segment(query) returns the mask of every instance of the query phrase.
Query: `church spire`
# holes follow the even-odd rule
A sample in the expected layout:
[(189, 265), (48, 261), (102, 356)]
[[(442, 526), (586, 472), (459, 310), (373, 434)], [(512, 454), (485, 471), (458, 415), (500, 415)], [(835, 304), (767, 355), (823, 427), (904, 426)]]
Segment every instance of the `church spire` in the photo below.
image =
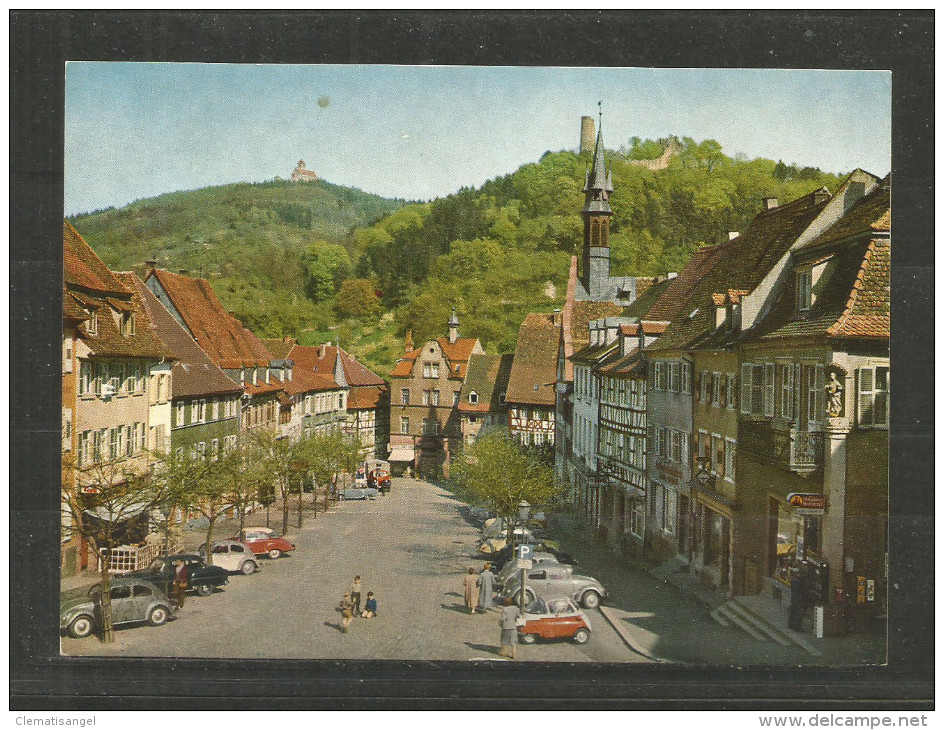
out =
[(613, 192), (612, 175), (611, 170), (607, 170), (604, 145), (602, 135), (602, 102), (599, 102), (600, 109), (599, 114), (600, 119), (592, 165), (587, 172), (585, 186), (583, 191), (586, 195), (583, 213), (594, 213), (613, 214), (609, 204), (609, 194)]

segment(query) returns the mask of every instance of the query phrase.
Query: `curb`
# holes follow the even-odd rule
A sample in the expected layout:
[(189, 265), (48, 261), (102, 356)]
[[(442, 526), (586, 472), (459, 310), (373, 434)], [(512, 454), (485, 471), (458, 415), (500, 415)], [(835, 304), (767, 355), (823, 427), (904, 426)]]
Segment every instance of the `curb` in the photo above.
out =
[(668, 663), (670, 661), (653, 655), (645, 650), (639, 648), (633, 644), (627, 630), (622, 626), (620, 621), (614, 617), (610, 615), (608, 609), (601, 604), (599, 607), (600, 612), (621, 638), (630, 650), (637, 654), (657, 663)]

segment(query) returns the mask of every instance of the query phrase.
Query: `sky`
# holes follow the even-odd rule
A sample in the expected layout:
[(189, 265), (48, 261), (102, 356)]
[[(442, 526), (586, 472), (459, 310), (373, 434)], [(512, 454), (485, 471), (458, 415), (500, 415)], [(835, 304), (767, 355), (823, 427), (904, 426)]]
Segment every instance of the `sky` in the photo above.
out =
[(427, 201), (508, 173), (552, 150), (577, 149), (581, 115), (596, 115), (602, 100), (604, 143), (609, 149), (628, 144), (630, 138), (686, 137), (717, 140), (727, 154), (762, 157), (844, 173), (859, 167), (882, 177), (890, 171), (891, 73), (868, 71), (330, 65), (289, 65), (69, 62), (66, 73), (65, 136), (65, 214), (73, 215), (177, 190), (289, 176), (300, 158), (323, 180), (389, 197)]

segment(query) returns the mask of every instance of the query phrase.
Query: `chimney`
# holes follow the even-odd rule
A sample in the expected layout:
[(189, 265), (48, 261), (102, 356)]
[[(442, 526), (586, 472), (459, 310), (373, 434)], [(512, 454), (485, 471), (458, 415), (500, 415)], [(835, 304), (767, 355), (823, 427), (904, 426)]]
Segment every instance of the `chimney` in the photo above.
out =
[(149, 271), (155, 269), (157, 265), (157, 261), (155, 260), (145, 260), (145, 265)]
[(555, 308), (553, 312), (552, 319), (554, 326), (561, 326), (562, 316), (561, 309)]
[(737, 231), (728, 231), (728, 241), (733, 240), (739, 236), (741, 234)]
[(455, 308), (452, 309), (452, 314), (448, 322), (448, 338), (450, 344), (455, 344), (459, 336), (459, 323)]
[(326, 345), (327, 344), (323, 343), (319, 346), (318, 355), (319, 359), (321, 359), (325, 358), (326, 354)]
[(778, 207), (778, 199), (775, 197), (768, 197), (763, 197), (763, 205), (762, 210), (770, 210)]
[(827, 201), (831, 197), (829, 192), (827, 188), (823, 187), (813, 192), (813, 201), (814, 205), (818, 205), (823, 203)]
[(413, 334), (411, 329), (406, 332), (404, 350), (407, 353), (411, 352), (414, 348), (413, 341)]
[(674, 279), (678, 276), (678, 272), (667, 272), (666, 276), (666, 280)]

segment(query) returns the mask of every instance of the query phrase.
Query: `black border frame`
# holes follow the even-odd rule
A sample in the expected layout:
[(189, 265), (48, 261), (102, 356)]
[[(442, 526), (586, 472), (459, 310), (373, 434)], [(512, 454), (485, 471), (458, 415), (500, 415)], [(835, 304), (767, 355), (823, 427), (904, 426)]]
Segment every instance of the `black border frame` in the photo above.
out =
[[(186, 709), (494, 709), (933, 710), (934, 603), (933, 412), (933, 11), (808, 11), (647, 11), (331, 11), (233, 12), (123, 11), (10, 13), (10, 424), (10, 708), (18, 710), (149, 710)], [(897, 382), (907, 384), (892, 400), (890, 555), (892, 586), (888, 666), (847, 669), (621, 665), (471, 665), (443, 662), (367, 662), (255, 660), (249, 681), (245, 661), (60, 658), (55, 624), (58, 577), (60, 385), (59, 376), (64, 69), (66, 59), (82, 60), (529, 65), (891, 69), (893, 73), (893, 204), (896, 233), (892, 273), (893, 316), (892, 357)]]

